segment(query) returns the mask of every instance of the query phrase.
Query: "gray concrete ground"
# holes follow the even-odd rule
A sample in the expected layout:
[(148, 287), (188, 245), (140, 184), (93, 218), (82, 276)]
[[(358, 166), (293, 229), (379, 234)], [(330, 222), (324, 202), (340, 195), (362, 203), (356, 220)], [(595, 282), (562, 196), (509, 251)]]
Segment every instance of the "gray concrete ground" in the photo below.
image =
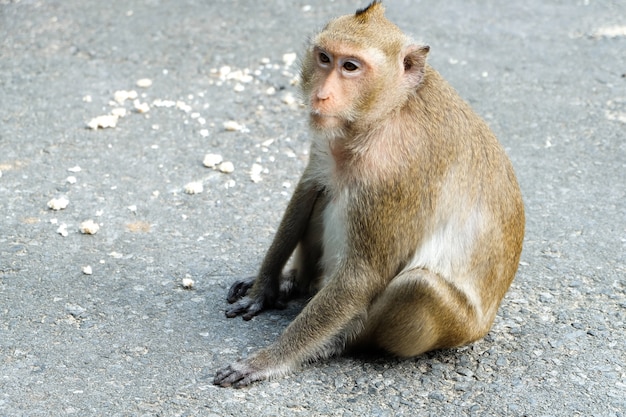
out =
[[(221, 416), (394, 416), (398, 415), (625, 416), (626, 403), (626, 3), (622, 0), (433, 1), (388, 0), (386, 14), (402, 28), (431, 46), (430, 61), (492, 125), (515, 165), (527, 207), (527, 232), (520, 270), (488, 337), (468, 347), (431, 353), (411, 360), (340, 357), (314, 364), (288, 377), (237, 390), (213, 387), (214, 370), (274, 340), (299, 308), (268, 312), (249, 322), (224, 317), (225, 291), (234, 278), (254, 274), (307, 158), (308, 146), (304, 110), (297, 105), (296, 63), (290, 65), (290, 53), (299, 53), (306, 38), (331, 17), (352, 12), (366, 3), (352, 0), (310, 2), (198, 0), (62, 1), (0, 0), (0, 369), (0, 415)], [(91, 130), (84, 127), (92, 118), (110, 113), (115, 106), (129, 110), (115, 128)], [(234, 164), (234, 172), (226, 174), (201, 165), (205, 153), (217, 153)], [(135, 112), (132, 100), (111, 106), (116, 90), (137, 90), (139, 103), (150, 105), (149, 113)], [(90, 218), (101, 226), (97, 235), (80, 234), (79, 225)], [(70, 200), (65, 210), (51, 211), (46, 203), (61, 196)], [(202, 182), (203, 193), (185, 194), (186, 183)], [(261, 167), (260, 182), (251, 181), (255, 164)], [(135, 86), (142, 77), (153, 80), (150, 88)], [(192, 290), (181, 287), (185, 277), (196, 282)], [(228, 120), (239, 124), (233, 132), (223, 128)]]

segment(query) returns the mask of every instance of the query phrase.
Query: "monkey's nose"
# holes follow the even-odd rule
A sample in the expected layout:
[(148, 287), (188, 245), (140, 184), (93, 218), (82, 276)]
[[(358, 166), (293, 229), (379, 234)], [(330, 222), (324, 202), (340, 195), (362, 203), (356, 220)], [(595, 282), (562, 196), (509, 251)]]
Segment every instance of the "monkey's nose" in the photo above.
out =
[(322, 90), (318, 90), (318, 91), (316, 94), (316, 98), (321, 101), (322, 101), (326, 100), (330, 98), (330, 92)]

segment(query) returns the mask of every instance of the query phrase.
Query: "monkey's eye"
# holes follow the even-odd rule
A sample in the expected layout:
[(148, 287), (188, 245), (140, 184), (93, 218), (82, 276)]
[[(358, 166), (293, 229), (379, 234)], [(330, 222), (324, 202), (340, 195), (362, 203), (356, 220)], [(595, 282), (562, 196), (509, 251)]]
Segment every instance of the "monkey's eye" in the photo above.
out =
[(320, 63), (326, 64), (330, 63), (330, 59), (328, 55), (325, 53), (324, 52), (320, 52), (319, 55), (319, 59)]
[(351, 61), (346, 61), (343, 65), (343, 69), (349, 72), (351, 72), (355, 71), (359, 69), (359, 66), (353, 62)]

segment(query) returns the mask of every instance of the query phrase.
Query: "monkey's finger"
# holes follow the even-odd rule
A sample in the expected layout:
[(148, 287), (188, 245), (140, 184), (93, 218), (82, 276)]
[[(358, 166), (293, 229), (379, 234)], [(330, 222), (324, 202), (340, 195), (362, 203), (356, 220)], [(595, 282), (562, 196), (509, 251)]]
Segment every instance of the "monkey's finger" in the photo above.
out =
[[(226, 317), (231, 318), (238, 316), (247, 311), (250, 304), (251, 303), (247, 300), (239, 300), (239, 301), (235, 303), (227, 308), (225, 313)], [(243, 301), (248, 301), (246, 302), (241, 302)]]
[(237, 280), (230, 288), (228, 292), (227, 299), (228, 303), (233, 303), (237, 301), (246, 295), (248, 291), (252, 286), (254, 282), (255, 278), (253, 277)]
[(261, 301), (255, 301), (247, 297), (245, 297), (240, 300), (227, 307), (225, 313), (226, 317), (231, 318), (242, 315), (243, 319), (247, 321), (253, 317), (257, 315), (264, 310), (264, 303)]
[(217, 371), (216, 375), (213, 380), (214, 385), (218, 385), (222, 387), (228, 387), (232, 385), (236, 382), (244, 377), (240, 372), (236, 371), (233, 367), (229, 365), (229, 366)]
[(264, 309), (262, 303), (261, 303), (256, 302), (249, 306), (246, 313), (242, 316), (243, 320), (248, 321), (259, 314)]
[(237, 389), (246, 387), (253, 383), (254, 382), (262, 380), (264, 378), (254, 373), (253, 373), (244, 377), (240, 380), (234, 383), (233, 384), (232, 386)]

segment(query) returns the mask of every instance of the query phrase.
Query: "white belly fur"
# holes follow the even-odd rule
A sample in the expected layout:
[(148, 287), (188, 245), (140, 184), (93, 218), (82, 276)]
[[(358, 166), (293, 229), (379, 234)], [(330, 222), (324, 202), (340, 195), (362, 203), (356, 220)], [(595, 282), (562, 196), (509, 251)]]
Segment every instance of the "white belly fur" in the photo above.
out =
[(323, 253), (322, 257), (323, 277), (321, 285), (325, 286), (328, 280), (335, 272), (341, 259), (345, 257), (347, 241), (346, 225), (347, 223), (347, 195), (345, 191), (339, 193), (335, 198), (330, 200), (325, 209), (323, 215)]
[(459, 216), (453, 215), (446, 219), (436, 223), (432, 233), (428, 236), (416, 250), (411, 260), (405, 267), (403, 272), (417, 268), (422, 268), (437, 274), (450, 282), (464, 293), (480, 315), (482, 311), (482, 302), (475, 281), (478, 277), (470, 276), (469, 266), (476, 242), (483, 228), (485, 219), (479, 208), (469, 208), (470, 212)]

